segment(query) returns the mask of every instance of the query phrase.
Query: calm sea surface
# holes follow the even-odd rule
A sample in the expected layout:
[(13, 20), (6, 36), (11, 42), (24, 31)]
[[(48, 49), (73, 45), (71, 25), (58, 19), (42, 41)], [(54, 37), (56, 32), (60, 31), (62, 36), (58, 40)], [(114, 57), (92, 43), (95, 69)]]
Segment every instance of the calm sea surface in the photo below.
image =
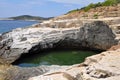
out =
[(33, 24), (37, 23), (39, 22), (33, 21), (29, 21), (15, 20), (0, 20), (0, 33), (6, 32), (16, 28), (29, 26)]

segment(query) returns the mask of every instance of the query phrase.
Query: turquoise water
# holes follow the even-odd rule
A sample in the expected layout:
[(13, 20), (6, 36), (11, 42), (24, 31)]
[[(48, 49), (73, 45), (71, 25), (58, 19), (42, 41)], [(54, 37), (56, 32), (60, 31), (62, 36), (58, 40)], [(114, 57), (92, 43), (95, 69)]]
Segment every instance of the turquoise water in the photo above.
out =
[(23, 67), (29, 67), (41, 65), (69, 65), (76, 64), (80, 63), (84, 61), (86, 57), (97, 54), (99, 52), (89, 51), (74, 50), (59, 50), (55, 51), (43, 52), (42, 53), (36, 54), (27, 55), (23, 57), (17, 61), (16, 60), (15, 65), (17, 65)]
[(29, 21), (15, 20), (0, 20), (0, 33), (3, 33), (11, 30), (16, 28), (29, 26), (33, 24), (37, 23), (39, 22), (33, 21)]

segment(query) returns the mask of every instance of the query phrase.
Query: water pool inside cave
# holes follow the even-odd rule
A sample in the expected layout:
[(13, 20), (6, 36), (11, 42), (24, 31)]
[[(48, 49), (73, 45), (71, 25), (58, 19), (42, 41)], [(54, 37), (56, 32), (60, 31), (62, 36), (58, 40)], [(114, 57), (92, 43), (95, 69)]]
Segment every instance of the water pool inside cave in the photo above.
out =
[(86, 57), (97, 54), (98, 53), (100, 53), (96, 51), (92, 51), (78, 50), (51, 50), (53, 51), (48, 51), (42, 52), (38, 54), (32, 54), (23, 56), (12, 64), (22, 67), (35, 67), (41, 65), (71, 65), (80, 63), (84, 61)]

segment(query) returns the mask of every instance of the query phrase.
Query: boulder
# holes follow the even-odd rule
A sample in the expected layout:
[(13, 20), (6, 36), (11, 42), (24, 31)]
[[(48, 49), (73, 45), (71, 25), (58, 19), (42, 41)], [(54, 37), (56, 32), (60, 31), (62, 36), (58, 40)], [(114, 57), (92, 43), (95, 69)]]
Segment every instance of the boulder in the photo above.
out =
[(1, 35), (0, 36), (0, 63), (4, 64), (7, 63), (9, 64), (12, 63), (17, 60), (20, 56), (24, 54), (28, 54), (28, 56), (31, 52), (34, 56), (35, 53), (39, 53), (43, 50), (54, 48), (80, 48), (78, 49), (85, 48), (94, 49), (105, 50), (109, 49), (112, 46), (117, 44), (117, 41), (115, 40), (115, 36), (112, 31), (107, 24), (101, 21), (94, 21), (96, 22), (87, 23), (82, 26), (81, 26), (77, 28), (45, 28), (35, 27), (21, 28), (15, 29), (10, 32), (4, 33)]
[(53, 71), (61, 69), (65, 68), (64, 69), (68, 67), (66, 66), (56, 66), (58, 65), (54, 66), (56, 65), (49, 66), (45, 66), (31, 67), (21, 67), (10, 65), (0, 65), (0, 80), (27, 80), (31, 77), (32, 77), (44, 74), (44, 73), (49, 72), (52, 70)]

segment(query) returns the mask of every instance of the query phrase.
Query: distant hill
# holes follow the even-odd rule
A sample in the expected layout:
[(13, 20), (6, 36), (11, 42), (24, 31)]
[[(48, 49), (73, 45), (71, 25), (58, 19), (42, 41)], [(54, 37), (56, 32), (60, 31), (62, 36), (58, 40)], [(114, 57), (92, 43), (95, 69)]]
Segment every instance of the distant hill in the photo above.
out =
[(25, 15), (20, 15), (22, 16), (11, 17), (8, 19), (19, 20), (47, 20), (53, 18), (53, 17), (46, 18), (37, 16)]

